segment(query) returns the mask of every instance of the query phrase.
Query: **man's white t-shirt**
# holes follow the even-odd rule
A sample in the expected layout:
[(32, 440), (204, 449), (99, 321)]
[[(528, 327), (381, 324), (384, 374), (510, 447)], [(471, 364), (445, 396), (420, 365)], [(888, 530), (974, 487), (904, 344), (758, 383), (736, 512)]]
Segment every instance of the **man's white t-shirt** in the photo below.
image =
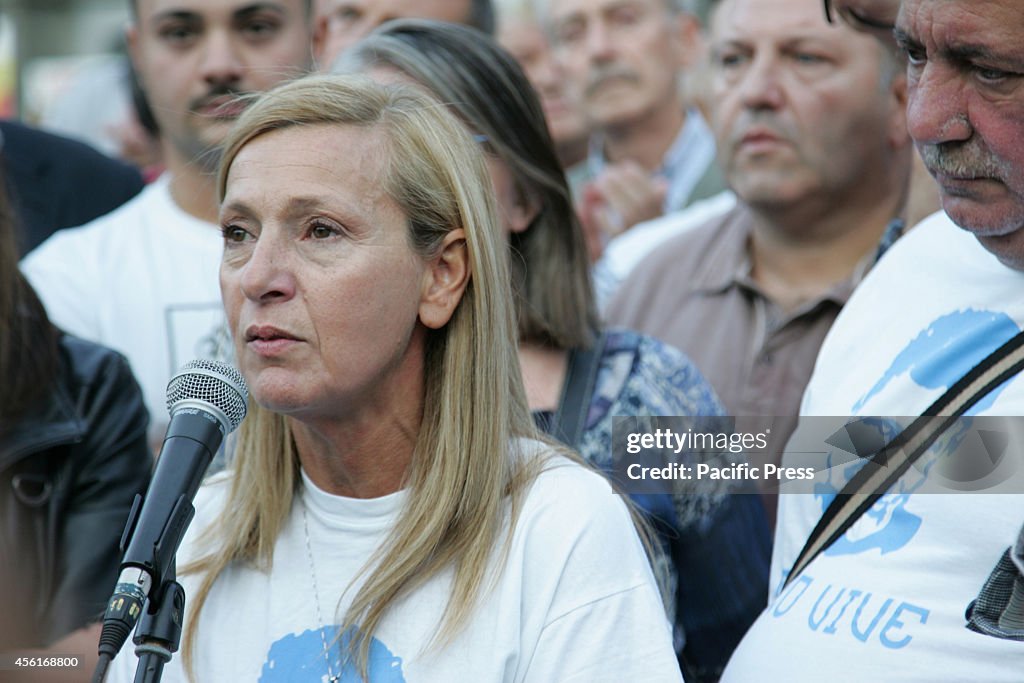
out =
[(232, 356), (219, 289), (219, 268), (223, 243), (219, 228), (185, 213), (172, 199), (166, 174), (120, 208), (81, 227), (59, 231), (24, 258), (21, 268), (42, 300), (53, 323), (69, 333), (114, 348), (126, 356), (141, 386), (150, 418), (150, 442), (157, 445), (162, 439), (169, 419), (166, 406), (166, 386), (171, 376), (184, 364), (196, 358), (227, 360)]
[[(857, 466), (832, 469), (820, 495), (792, 494), (780, 496), (771, 581), (774, 595), (733, 656), (722, 683), (757, 681), (815, 682), (822, 681), (1018, 682), (1024, 680), (1024, 644), (974, 633), (966, 628), (964, 613), (1004, 551), (1012, 545), (1024, 520), (1024, 494), (929, 494), (917, 492), (922, 476), (915, 468), (783, 591), (782, 583), (824, 509)], [(1024, 328), (1024, 274), (1006, 267), (943, 214), (936, 214), (901, 239), (882, 259), (853, 294), (825, 340), (803, 402), (801, 416), (917, 416), (982, 359)], [(1024, 378), (1016, 377), (986, 396), (968, 415), (1024, 416)], [(921, 463), (936, 459), (931, 452)]]
[[(602, 477), (561, 458), (535, 481), (525, 498), (502, 572), (453, 643), (437, 651), (423, 650), (436, 633), (449, 597), (451, 572), (437, 576), (400, 601), (372, 637), (370, 678), (373, 683), (413, 682), (500, 681), (656, 682), (681, 680), (668, 622), (648, 563), (623, 502)], [(335, 496), (318, 489), (306, 476), (275, 547), (272, 569), (268, 572), (232, 565), (214, 585), (200, 617), (196, 669), (198, 682), (243, 681), (323, 682), (328, 674), (320, 631), (333, 644), (352, 594), (344, 591), (394, 524), (407, 493), (362, 500)], [(195, 554), (195, 532), (219, 518), (230, 481), (227, 474), (214, 477), (197, 496), (197, 515), (179, 555), (179, 566)], [(129, 644), (111, 666), (110, 683), (133, 681), (136, 663)], [(180, 652), (165, 669), (164, 682), (185, 681)], [(179, 577), (189, 598), (195, 594), (198, 576)], [(331, 649), (333, 673), (342, 671), (336, 642)], [(302, 500), (306, 504), (312, 564), (306, 544)], [(351, 666), (339, 678), (346, 683), (359, 680)], [(318, 592), (314, 595), (313, 566)]]

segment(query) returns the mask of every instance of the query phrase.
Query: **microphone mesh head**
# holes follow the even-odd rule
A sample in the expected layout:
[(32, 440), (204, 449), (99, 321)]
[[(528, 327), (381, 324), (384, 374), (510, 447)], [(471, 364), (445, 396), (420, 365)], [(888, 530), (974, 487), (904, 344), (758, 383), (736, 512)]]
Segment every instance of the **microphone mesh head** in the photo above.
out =
[(225, 363), (199, 359), (186, 363), (170, 381), (167, 388), (167, 410), (173, 415), (178, 404), (184, 401), (206, 403), (221, 413), (228, 423), (224, 425), (227, 433), (237, 428), (245, 416), (248, 397), (248, 390), (243, 377), (237, 369)]

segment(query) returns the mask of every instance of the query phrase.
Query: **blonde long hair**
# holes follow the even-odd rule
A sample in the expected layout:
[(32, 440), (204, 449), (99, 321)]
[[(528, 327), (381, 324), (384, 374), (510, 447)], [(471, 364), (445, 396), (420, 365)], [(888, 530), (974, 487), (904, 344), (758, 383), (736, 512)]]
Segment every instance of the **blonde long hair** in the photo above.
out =
[[(233, 160), (244, 145), (271, 131), (297, 126), (360, 126), (384, 131), (382, 182), (389, 196), (401, 206), (408, 218), (410, 243), (424, 258), (436, 253), (447, 232), (463, 228), (472, 277), (448, 326), (427, 335), (423, 418), (405, 484), (408, 500), (389, 536), (359, 574), (367, 579), (344, 616), (341, 633), (352, 632), (348, 650), (365, 678), (371, 636), (395, 602), (448, 567), (454, 569), (451, 597), (433, 644), (444, 644), (464, 626), (489, 578), (487, 569), (497, 548), (506, 548), (523, 492), (541, 468), (542, 458), (518, 458), (512, 452), (515, 436), (538, 438), (526, 405), (516, 354), (516, 325), (506, 249), (497, 221), (487, 168), (474, 140), (447, 109), (413, 86), (379, 84), (363, 77), (309, 76), (266, 92), (241, 116), (225, 145), (217, 186), (223, 198)], [(193, 675), (199, 613), (220, 573), (237, 561), (269, 571), (277, 538), (289, 514), (299, 480), (296, 448), (286, 419), (256, 405), (241, 426), (228, 499), (216, 528), (206, 537), (213, 549), (181, 570), (203, 576), (193, 600), (183, 655), (187, 670)]]
[(507, 242), (512, 252), (511, 275), (518, 306), (519, 339), (563, 349), (592, 347), (599, 324), (590, 275), (590, 265), (585, 241), (566, 180), (550, 136), (538, 96), (516, 61), (493, 41), (466, 26), (420, 19), (400, 19), (386, 23), (344, 52), (332, 68), (335, 73), (364, 73), (375, 67), (392, 67), (427, 88), (437, 99), (447, 104), (470, 129), (486, 138), (481, 146), (506, 164), (524, 201), (536, 204), (537, 214), (524, 232), (510, 235)]

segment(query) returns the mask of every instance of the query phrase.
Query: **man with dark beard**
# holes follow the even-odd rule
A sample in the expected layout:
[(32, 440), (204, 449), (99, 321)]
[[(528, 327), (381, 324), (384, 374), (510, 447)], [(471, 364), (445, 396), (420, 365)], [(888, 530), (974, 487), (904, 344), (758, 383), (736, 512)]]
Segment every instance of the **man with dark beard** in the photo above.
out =
[(135, 0), (127, 37), (132, 60), (159, 127), (167, 172), (137, 197), (115, 211), (80, 228), (61, 231), (31, 253), (21, 264), (55, 324), (75, 335), (113, 347), (126, 355), (141, 385), (150, 415), (150, 443), (156, 448), (166, 429), (165, 388), (170, 376), (184, 363), (196, 357), (217, 358), (227, 353), (218, 278), (222, 239), (218, 225), (214, 173), (219, 159), (218, 146), (245, 105), (238, 96), (264, 91), (283, 80), (305, 74), (312, 66), (314, 24), (310, 0)]

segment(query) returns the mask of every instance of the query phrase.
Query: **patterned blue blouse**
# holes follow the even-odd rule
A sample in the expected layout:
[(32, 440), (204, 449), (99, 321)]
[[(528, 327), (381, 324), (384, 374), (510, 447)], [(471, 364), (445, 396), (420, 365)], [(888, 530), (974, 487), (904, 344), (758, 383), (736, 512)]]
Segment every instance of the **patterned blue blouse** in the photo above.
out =
[[(674, 612), (676, 646), (684, 663), (688, 681), (716, 680), (733, 649), (766, 604), (771, 541), (763, 504), (757, 495), (733, 494), (704, 486), (673, 494), (630, 495), (636, 504), (649, 516), (659, 534), (664, 553), (655, 563), (655, 571), (668, 585), (667, 590), (675, 596), (669, 609)], [(651, 337), (624, 330), (607, 330), (583, 435), (575, 447), (587, 461), (609, 474), (613, 474), (612, 429), (614, 416), (722, 416), (725, 411), (707, 381), (683, 353)], [(541, 428), (550, 426), (551, 414), (534, 414)]]

